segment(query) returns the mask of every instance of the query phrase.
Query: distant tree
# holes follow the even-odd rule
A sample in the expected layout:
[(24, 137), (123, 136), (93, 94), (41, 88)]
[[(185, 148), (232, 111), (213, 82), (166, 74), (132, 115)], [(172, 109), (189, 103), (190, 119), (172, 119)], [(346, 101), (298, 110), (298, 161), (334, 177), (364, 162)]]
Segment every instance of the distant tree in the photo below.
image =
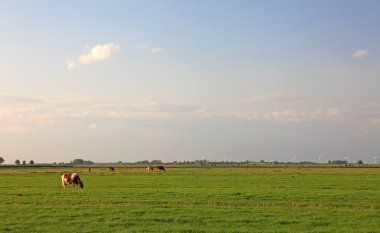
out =
[(84, 160), (82, 159), (74, 159), (72, 162), (72, 164), (77, 165), (83, 165), (84, 164)]
[(194, 163), (202, 166), (208, 164), (208, 161), (205, 159), (201, 160), (195, 160)]
[(345, 160), (334, 160), (330, 162), (333, 164), (347, 164), (349, 163)]
[(75, 165), (83, 165), (88, 164), (86, 165), (93, 164), (95, 163), (91, 161), (86, 161), (82, 159), (74, 159), (71, 163)]
[(363, 162), (362, 160), (358, 160), (357, 163), (358, 164), (360, 165), (364, 163)]
[(26, 161), (24, 161), (26, 160), (22, 161), (23, 165), (26, 165)]
[(16, 159), (15, 162), (16, 165), (20, 165), (20, 160), (18, 159)]
[(5, 161), (2, 156), (1, 158), (0, 156), (0, 165)]
[(90, 161), (83, 161), (83, 165), (84, 164), (90, 165), (95, 163), (91, 161)]
[(148, 160), (145, 160), (141, 161), (137, 161), (136, 164), (149, 164), (149, 161)]
[(160, 160), (153, 160), (149, 163), (152, 164), (162, 164), (162, 161)]
[(32, 165), (34, 165), (34, 161), (32, 160), (30, 160), (29, 164)]

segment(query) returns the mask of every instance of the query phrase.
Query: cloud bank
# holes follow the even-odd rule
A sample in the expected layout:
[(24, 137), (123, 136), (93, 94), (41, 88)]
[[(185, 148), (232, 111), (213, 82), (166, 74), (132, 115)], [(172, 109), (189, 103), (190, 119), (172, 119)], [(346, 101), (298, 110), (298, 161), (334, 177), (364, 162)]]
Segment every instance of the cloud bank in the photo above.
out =
[[(316, 108), (307, 109), (300, 106), (287, 108), (285, 104), (272, 109), (261, 110), (257, 108), (245, 111), (246, 108), (241, 108), (237, 111), (230, 111), (226, 109), (222, 111), (213, 111), (208, 107), (204, 106), (168, 103), (163, 103), (152, 100), (138, 100), (120, 96), (57, 96), (35, 97), (9, 96), (0, 96), (0, 131), (16, 132), (22, 132), (31, 129), (51, 127), (55, 125), (63, 125), (73, 122), (83, 122), (83, 128), (93, 129), (97, 129), (97, 125), (93, 121), (94, 119), (105, 120), (126, 120), (130, 119), (145, 120), (202, 120), (225, 121), (245, 121), (294, 123), (309, 122), (345, 125), (349, 126), (356, 125), (380, 125), (380, 103), (370, 103), (362, 106), (352, 107), (334, 107), (320, 106)], [(268, 98), (259, 99), (260, 101)]]

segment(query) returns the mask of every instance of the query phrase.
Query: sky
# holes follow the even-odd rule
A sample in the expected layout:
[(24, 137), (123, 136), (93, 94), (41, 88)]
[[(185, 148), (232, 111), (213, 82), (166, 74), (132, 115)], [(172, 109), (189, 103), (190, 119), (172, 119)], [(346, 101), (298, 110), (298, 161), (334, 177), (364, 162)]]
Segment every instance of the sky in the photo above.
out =
[(375, 163), (380, 157), (380, 1), (325, 0), (317, 1), (291, 0), (235, 1), (205, 0), (183, 1), (166, 0), (106, 1), (37, 1), (0, 0), (0, 157), (5, 158), (5, 164), (13, 164), (16, 159), (37, 162), (67, 162), (79, 158), (96, 162), (130, 162), (142, 160), (183, 161), (206, 159), (212, 161), (302, 161), (325, 162), (329, 160), (347, 160), (353, 163), (360, 159), (367, 163)]

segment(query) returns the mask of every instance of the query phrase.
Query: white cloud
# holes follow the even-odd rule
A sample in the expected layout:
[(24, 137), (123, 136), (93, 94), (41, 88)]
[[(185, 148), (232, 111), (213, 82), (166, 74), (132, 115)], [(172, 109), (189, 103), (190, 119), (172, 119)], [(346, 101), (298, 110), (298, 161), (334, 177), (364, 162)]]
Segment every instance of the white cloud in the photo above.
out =
[(97, 127), (97, 125), (96, 124), (92, 124), (88, 126), (88, 129), (96, 129)]
[(152, 49), (151, 52), (153, 54), (159, 54), (163, 49), (164, 48), (160, 48), (156, 47)]
[(357, 59), (361, 59), (367, 56), (368, 56), (368, 51), (366, 50), (359, 50), (355, 52), (354, 52), (352, 56), (352, 57)]
[(119, 50), (120, 46), (118, 44), (108, 43), (110, 44), (97, 45), (90, 50), (89, 53), (82, 55), (79, 57), (79, 61), (84, 64), (89, 64), (96, 61), (106, 59), (110, 57), (112, 53), (113, 53)]
[(66, 66), (69, 71), (78, 68), (79, 64), (89, 64), (96, 61), (101, 60), (107, 59), (108, 58), (114, 53), (120, 49), (120, 45), (112, 43), (107, 43), (109, 44), (101, 44), (97, 45), (90, 49), (86, 46), (87, 53), (78, 55), (76, 59), (70, 59), (66, 61)]
[(67, 67), (68, 70), (72, 70), (76, 68), (77, 68), (77, 66), (76, 62), (70, 59), (70, 61), (69, 59), (66, 63)]

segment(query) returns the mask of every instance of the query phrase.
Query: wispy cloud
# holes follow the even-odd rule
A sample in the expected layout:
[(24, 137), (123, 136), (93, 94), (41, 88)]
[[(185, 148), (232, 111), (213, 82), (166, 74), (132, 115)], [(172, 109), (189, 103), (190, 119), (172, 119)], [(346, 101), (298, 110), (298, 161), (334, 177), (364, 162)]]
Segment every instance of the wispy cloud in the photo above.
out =
[(368, 121), (370, 125), (374, 126), (375, 125), (380, 125), (380, 103), (371, 102), (362, 106), (357, 111), (358, 118), (359, 117), (365, 119)]
[(163, 49), (164, 48), (160, 48), (157, 47), (153, 48), (151, 50), (152, 55), (153, 54), (160, 54)]
[(77, 66), (77, 65), (75, 61), (71, 59), (72, 60), (68, 60), (66, 63), (67, 67), (68, 70), (72, 70), (78, 67)]
[(97, 127), (97, 125), (96, 124), (92, 124), (88, 126), (88, 129), (96, 129)]
[[(325, 118), (331, 118), (339, 116), (339, 110), (334, 108), (320, 109), (311, 112), (291, 110), (264, 112), (251, 111), (245, 112), (234, 111), (216, 112), (210, 112), (207, 108), (200, 106), (162, 103), (155, 101), (133, 101), (125, 97), (119, 96), (98, 97), (94, 96), (61, 96), (57, 97), (41, 97), (41, 101), (33, 104), (25, 104), (25, 106), (14, 107), (11, 103), (2, 107), (0, 111), (0, 118), (12, 122), (28, 121), (55, 122), (65, 119), (90, 119), (94, 118), (117, 119), (129, 118), (136, 119), (191, 119), (216, 118), (246, 120), (269, 120), (294, 122), (303, 121), (310, 121)], [(97, 124), (91, 124), (89, 128), (95, 128)]]
[[(177, 104), (168, 104), (155, 101), (135, 101), (122, 96), (60, 96), (53, 97), (40, 97), (40, 102), (26, 103), (15, 106), (13, 99), (7, 99), (0, 102), (0, 122), (9, 122), (6, 124), (39, 122), (52, 124), (53, 123), (73, 120), (100, 118), (105, 119), (170, 119), (181, 118), (186, 119), (198, 115), (202, 108), (198, 106), (194, 106)], [(89, 126), (92, 129), (96, 127), (96, 123)]]
[(361, 59), (367, 56), (368, 56), (368, 51), (366, 50), (357, 50), (359, 51), (355, 51), (352, 55), (353, 58), (357, 59)]
[(337, 116), (338, 112), (337, 109), (335, 113), (332, 109), (320, 109), (322, 108), (312, 111), (302, 111), (292, 110), (274, 111), (270, 113), (265, 115), (264, 118), (271, 120), (287, 122), (324, 122), (326, 121), (337, 120), (333, 117)]
[(8, 132), (15, 132), (19, 133), (20, 132), (24, 132), (26, 129), (22, 126), (7, 126), (9, 127), (5, 127), (4, 130)]
[(228, 119), (239, 120), (243, 120), (252, 121), (259, 120), (262, 118), (259, 113), (255, 112), (228, 112), (218, 113), (214, 114), (205, 112), (206, 113), (205, 115), (209, 118), (215, 118)]
[(324, 109), (320, 108), (312, 111), (296, 110), (291, 109), (287, 110), (280, 110), (268, 112), (260, 112), (256, 111), (248, 112), (224, 112), (214, 113), (206, 111), (204, 112), (202, 117), (211, 118), (217, 118), (225, 120), (235, 120), (250, 121), (290, 123), (314, 122), (317, 123), (332, 123), (341, 124), (346, 122), (346, 119), (342, 118), (339, 114), (337, 109)]
[(41, 101), (40, 99), (28, 97), (20, 96), (14, 96), (0, 95), (0, 104), (3, 103), (21, 104), (28, 103), (40, 103)]
[[(309, 122), (335, 124), (358, 125), (362, 125), (367, 126), (380, 124), (380, 103), (371, 103), (357, 107), (323, 107), (312, 109), (297, 105), (293, 108), (279, 107), (273, 110), (267, 109), (254, 109), (245, 111), (241, 110), (230, 111), (229, 109), (218, 111), (213, 111), (209, 108), (205, 106), (180, 104), (164, 103), (152, 100), (131, 99), (123, 96), (57, 96), (35, 97), (0, 96), (0, 130), (13, 131), (23, 131), (21, 129), (27, 128), (50, 127), (59, 124), (82, 121), (87, 122), (96, 119), (110, 120), (117, 119), (162, 120), (198, 120), (211, 119), (218, 120), (261, 121), (290, 123)], [(96, 122), (86, 126), (89, 129), (97, 129)]]
[(307, 98), (290, 92), (270, 91), (259, 91), (251, 94), (239, 100), (239, 102), (247, 103), (256, 102), (273, 102), (292, 101), (303, 101), (307, 100)]
[(149, 47), (149, 44), (148, 43), (144, 43), (142, 44), (136, 45), (136, 48), (139, 49), (145, 49)]
[(372, 119), (370, 122), (371, 125), (379, 125), (380, 127), (380, 118), (375, 118), (377, 119)]

